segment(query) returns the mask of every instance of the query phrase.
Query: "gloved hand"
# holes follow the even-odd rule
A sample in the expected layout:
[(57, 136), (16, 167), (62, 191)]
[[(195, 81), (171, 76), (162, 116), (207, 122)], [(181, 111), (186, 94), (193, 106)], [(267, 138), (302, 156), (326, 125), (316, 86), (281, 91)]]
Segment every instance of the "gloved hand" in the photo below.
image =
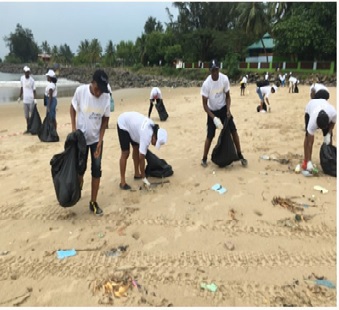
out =
[(329, 145), (331, 141), (331, 135), (332, 134), (328, 133), (324, 136), (324, 141), (323, 142), (327, 145)]
[(151, 185), (149, 181), (148, 181), (146, 177), (142, 179), (143, 182), (146, 187), (150, 187)]
[(314, 167), (311, 161), (308, 161), (307, 164), (307, 169), (306, 167), (307, 171), (312, 172), (314, 169)]
[(18, 104), (19, 102), (20, 104), (21, 98), (20, 96), (17, 100)]
[(221, 129), (223, 128), (223, 126), (220, 119), (218, 117), (214, 117), (213, 119), (214, 125), (215, 123), (216, 128)]
[(35, 98), (34, 100), (34, 104), (37, 104), (37, 100)]

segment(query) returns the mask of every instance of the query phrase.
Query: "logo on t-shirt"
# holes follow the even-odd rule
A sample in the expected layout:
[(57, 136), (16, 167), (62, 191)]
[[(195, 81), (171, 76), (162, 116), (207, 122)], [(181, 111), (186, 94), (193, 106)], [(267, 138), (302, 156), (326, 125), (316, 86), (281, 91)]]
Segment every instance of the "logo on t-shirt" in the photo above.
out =
[(92, 112), (89, 117), (90, 120), (96, 120), (101, 119), (101, 114)]

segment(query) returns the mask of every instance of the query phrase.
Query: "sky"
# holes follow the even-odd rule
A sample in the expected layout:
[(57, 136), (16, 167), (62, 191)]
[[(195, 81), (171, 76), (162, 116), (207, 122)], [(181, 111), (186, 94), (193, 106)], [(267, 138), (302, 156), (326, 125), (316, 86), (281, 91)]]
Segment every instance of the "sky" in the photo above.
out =
[(130, 41), (134, 42), (144, 31), (144, 26), (149, 16), (152, 17), (163, 24), (164, 30), (169, 20), (166, 8), (168, 8), (176, 21), (178, 10), (172, 6), (173, 2), (158, 1), (154, 2), (148, 1), (106, 1), (102, 2), (86, 1), (77, 1), (69, 2), (63, 1), (45, 2), (14, 1), (8, 2), (0, 0), (0, 57), (3, 61), (5, 56), (9, 53), (9, 49), (6, 45), (4, 38), (15, 32), (16, 25), (19, 24), (25, 29), (31, 30), (35, 42), (40, 46), (43, 41), (47, 41), (51, 47), (67, 44), (73, 53), (76, 53), (81, 41), (87, 40), (98, 39), (104, 51), (104, 49), (111, 39), (114, 45), (124, 41)]

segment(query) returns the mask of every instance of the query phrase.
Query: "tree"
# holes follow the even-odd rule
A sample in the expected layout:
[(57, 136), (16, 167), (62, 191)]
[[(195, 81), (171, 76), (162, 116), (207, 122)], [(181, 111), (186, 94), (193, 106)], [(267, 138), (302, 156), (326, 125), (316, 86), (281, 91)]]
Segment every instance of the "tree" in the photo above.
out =
[(18, 59), (22, 62), (32, 62), (37, 61), (38, 57), (39, 49), (37, 44), (34, 40), (34, 37), (30, 29), (24, 29), (19, 23), (16, 26), (15, 32), (4, 38), (4, 40), (10, 51), (9, 56), (14, 57)]
[(65, 44), (60, 46), (59, 51), (60, 62), (62, 62), (66, 64), (71, 64), (74, 56), (70, 48), (67, 44)]
[(51, 54), (51, 50), (50, 46), (47, 41), (43, 41), (41, 45), (41, 50), (42, 52), (47, 54)]
[(138, 59), (135, 47), (132, 41), (121, 41), (117, 46), (116, 55), (117, 53), (117, 61), (120, 65), (125, 66), (129, 66), (134, 65), (138, 63)]
[(245, 30), (246, 34), (250, 35), (257, 39), (261, 41), (266, 57), (268, 63), (268, 57), (265, 45), (262, 38), (264, 34), (270, 30), (270, 27), (268, 15), (266, 13), (266, 7), (264, 3), (256, 2), (239, 3), (236, 7), (235, 10), (239, 13), (238, 22), (241, 28)]
[(102, 48), (100, 42), (99, 43), (98, 39), (93, 39), (90, 44), (89, 47), (90, 60), (91, 64), (95, 64), (99, 62), (100, 62), (101, 57), (102, 53)]
[(163, 27), (161, 23), (154, 18), (149, 16), (144, 26), (144, 30), (145, 34), (149, 34), (155, 31), (162, 32), (163, 32)]
[(112, 40), (109, 40), (109, 41), (105, 49), (105, 63), (111, 67), (112, 65), (115, 61), (115, 49)]

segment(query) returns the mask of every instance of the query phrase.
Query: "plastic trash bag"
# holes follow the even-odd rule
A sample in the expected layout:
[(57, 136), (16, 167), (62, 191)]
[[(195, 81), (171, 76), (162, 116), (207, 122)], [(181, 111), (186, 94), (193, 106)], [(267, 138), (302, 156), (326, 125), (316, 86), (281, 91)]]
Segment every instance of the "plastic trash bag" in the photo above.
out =
[(212, 152), (211, 161), (220, 167), (224, 167), (231, 164), (233, 162), (239, 160), (237, 153), (229, 127), (228, 123), (228, 119), (226, 119), (223, 129), (222, 129), (218, 138), (218, 141)]
[(337, 164), (336, 166), (337, 152), (336, 147), (332, 145), (327, 145), (323, 143), (320, 149), (320, 155), (319, 153), (321, 167), (324, 173), (335, 177), (337, 176)]
[(35, 103), (34, 106), (33, 111), (32, 113), (29, 124), (29, 128), (28, 131), (33, 135), (37, 135), (39, 132), (42, 125), (42, 123), (40, 115), (37, 109), (37, 105)]
[(52, 119), (50, 117), (48, 112), (43, 122), (38, 134), (39, 139), (43, 142), (57, 142), (59, 141), (59, 137), (55, 127), (55, 125)]
[(86, 167), (86, 143), (85, 138), (80, 130), (79, 130), (68, 135), (65, 144), (65, 149), (62, 153), (54, 155), (50, 161), (52, 178), (58, 203), (63, 207), (70, 207), (76, 204), (81, 197), (81, 193), (79, 176), (84, 174)]
[(148, 150), (145, 159), (146, 157), (147, 165), (145, 171), (146, 176), (156, 177), (159, 178), (168, 177), (172, 175), (174, 173), (171, 166), (163, 159), (158, 158), (155, 154)]

